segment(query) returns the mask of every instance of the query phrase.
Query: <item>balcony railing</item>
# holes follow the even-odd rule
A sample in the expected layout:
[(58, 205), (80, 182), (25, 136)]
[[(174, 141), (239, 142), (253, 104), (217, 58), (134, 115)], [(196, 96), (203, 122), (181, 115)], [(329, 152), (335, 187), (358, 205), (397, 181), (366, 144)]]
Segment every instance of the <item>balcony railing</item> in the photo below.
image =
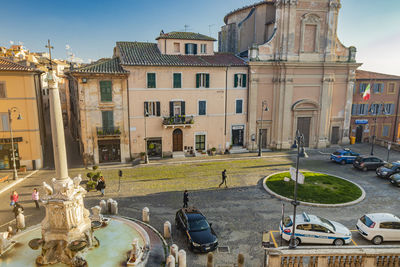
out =
[(98, 137), (99, 136), (119, 136), (121, 134), (120, 127), (96, 127)]
[(166, 126), (182, 125), (186, 125), (191, 126), (194, 122), (193, 116), (189, 116), (182, 115), (182, 116), (163, 117), (163, 125)]

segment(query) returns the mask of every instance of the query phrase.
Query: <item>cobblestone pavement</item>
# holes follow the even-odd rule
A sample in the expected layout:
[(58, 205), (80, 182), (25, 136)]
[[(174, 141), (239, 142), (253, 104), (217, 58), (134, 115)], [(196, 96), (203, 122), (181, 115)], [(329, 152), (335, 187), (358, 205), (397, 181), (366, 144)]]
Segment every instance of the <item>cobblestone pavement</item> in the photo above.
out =
[[(218, 189), (219, 178), (206, 188), (194, 191), (189, 191), (190, 200), (189, 204), (198, 207), (207, 217), (218, 235), (220, 246), (229, 246), (229, 252), (215, 252), (215, 264), (233, 266), (237, 258), (238, 253), (244, 253), (246, 266), (262, 266), (263, 252), (261, 248), (261, 236), (263, 231), (277, 230), (281, 214), (281, 201), (270, 196), (262, 187), (262, 178), (271, 173), (288, 169), (289, 164), (294, 164), (295, 160), (294, 154), (272, 160), (262, 169), (256, 177), (249, 177), (243, 178), (242, 183), (226, 189)], [(353, 206), (337, 208), (319, 208), (300, 206), (298, 212), (304, 211), (338, 221), (353, 230), (358, 218), (367, 212), (390, 212), (398, 215), (399, 189), (391, 185), (388, 181), (376, 177), (373, 171), (365, 173), (354, 169), (351, 165), (342, 166), (329, 161), (329, 155), (335, 148), (320, 150), (307, 150), (309, 157), (300, 160), (300, 169), (305, 170), (319, 171), (344, 177), (357, 183), (363, 187), (366, 192), (366, 199), (358, 204)], [(150, 208), (150, 223), (162, 233), (163, 223), (167, 220), (173, 224), (175, 213), (182, 205), (183, 191), (163, 192), (162, 191), (147, 193), (147, 187), (131, 189), (136, 186), (134, 182), (124, 181), (121, 185), (121, 192), (117, 192), (118, 180), (107, 183), (106, 196), (116, 199), (119, 203), (119, 211), (121, 215), (141, 219), (141, 209), (146, 206)], [(44, 215), (44, 209), (36, 210), (30, 200), (30, 193), (33, 186), (38, 186), (44, 180), (49, 180), (55, 174), (50, 171), (41, 171), (19, 185), (17, 189), (21, 194), (23, 204), (26, 208), (27, 224), (31, 225), (39, 223)], [(13, 216), (10, 210), (8, 194), (1, 194), (0, 199), (0, 231), (4, 230)], [(206, 266), (206, 254), (197, 254), (187, 251), (188, 266)], [(173, 225), (173, 235), (169, 243), (175, 243), (181, 248), (188, 250), (184, 234), (177, 232)], [(85, 200), (85, 205), (89, 208), (98, 204), (100, 197), (98, 192), (89, 192)], [(352, 149), (368, 155), (370, 147), (366, 145), (353, 145)], [(387, 150), (381, 147), (375, 147), (375, 155), (386, 159)], [(391, 160), (400, 160), (400, 153), (392, 151), (390, 156)], [(286, 213), (292, 213), (292, 206), (286, 202)], [(71, 177), (84, 170), (70, 170)], [(276, 155), (272, 152), (263, 155)], [(174, 183), (174, 179), (168, 182)]]

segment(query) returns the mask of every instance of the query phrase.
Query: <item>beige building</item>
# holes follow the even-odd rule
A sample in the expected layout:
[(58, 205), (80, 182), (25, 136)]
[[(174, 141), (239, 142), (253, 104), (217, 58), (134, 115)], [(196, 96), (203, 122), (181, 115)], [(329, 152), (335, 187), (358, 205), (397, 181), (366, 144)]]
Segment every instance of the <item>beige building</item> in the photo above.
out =
[(214, 39), (204, 35), (187, 32), (177, 32), (165, 33), (161, 32), (156, 43), (126, 42), (118, 42), (114, 50), (114, 57), (120, 58), (122, 67), (129, 72), (128, 84), (129, 90), (129, 122), (132, 157), (147, 150), (149, 156), (157, 157), (174, 155), (175, 156), (202, 153), (212, 150), (223, 152), (231, 147), (240, 149), (246, 145), (247, 97), (247, 66), (244, 61), (231, 53), (214, 53), (213, 48)]
[[(13, 166), (12, 162), (11, 129), (13, 133), (13, 137), (17, 169), (21, 166), (25, 166), (29, 169), (37, 169), (42, 168), (43, 164), (44, 124), (41, 105), (42, 105), (40, 81), (40, 76), (41, 72), (31, 68), (23, 66), (8, 60), (0, 58), (0, 169), (11, 169)], [(9, 119), (9, 114), (11, 114), (11, 122)]]
[[(220, 51), (237, 53), (249, 59), (249, 66), (248, 133), (246, 137), (250, 138), (262, 132), (262, 146), (278, 149), (288, 149), (292, 145), (297, 128), (305, 135), (305, 147), (323, 148), (337, 141), (343, 145), (349, 142), (349, 134), (353, 87), (355, 80), (355, 70), (360, 65), (355, 62), (355, 47), (344, 47), (337, 37), (337, 29), (338, 13), (341, 5), (339, 0), (320, 0), (316, 1), (302, 0), (267, 0), (234, 11), (226, 15), (219, 37), (219, 47)], [(262, 101), (267, 101), (269, 110), (261, 121)], [(257, 141), (247, 140), (249, 149), (254, 149), (257, 145)]]

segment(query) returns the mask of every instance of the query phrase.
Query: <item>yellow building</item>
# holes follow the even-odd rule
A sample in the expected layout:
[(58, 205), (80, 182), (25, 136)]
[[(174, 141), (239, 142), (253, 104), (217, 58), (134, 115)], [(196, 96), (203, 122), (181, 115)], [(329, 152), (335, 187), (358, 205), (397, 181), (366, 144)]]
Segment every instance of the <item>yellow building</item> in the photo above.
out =
[[(21, 166), (25, 166), (29, 169), (37, 169), (43, 166), (44, 125), (41, 104), (42, 104), (40, 90), (40, 71), (27, 67), (18, 64), (8, 60), (0, 58), (0, 169), (12, 168), (11, 129), (13, 133), (14, 145), (16, 153), (16, 164), (18, 169)], [(9, 115), (11, 113), (11, 121)]]

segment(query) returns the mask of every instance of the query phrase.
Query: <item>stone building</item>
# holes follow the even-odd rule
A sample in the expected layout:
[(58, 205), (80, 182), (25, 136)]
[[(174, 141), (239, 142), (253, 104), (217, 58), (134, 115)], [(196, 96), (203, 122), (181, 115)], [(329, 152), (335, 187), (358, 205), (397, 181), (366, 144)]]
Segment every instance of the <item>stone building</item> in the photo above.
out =
[[(353, 90), (353, 99), (350, 135), (356, 137), (356, 142), (371, 142), (371, 137), (375, 135), (378, 140), (382, 140), (394, 142), (399, 142), (400, 138), (399, 125), (399, 111), (400, 83), (400, 76), (397, 76), (361, 70), (357, 70), (356, 75), (356, 83)], [(362, 96), (368, 85), (370, 86), (370, 100), (364, 100)]]
[[(40, 78), (41, 72), (35, 69), (18, 64), (6, 59), (0, 58), (0, 169), (13, 168), (12, 159), (11, 129), (13, 133), (13, 137), (17, 169), (21, 166), (25, 166), (29, 169), (38, 169), (43, 167), (44, 123), (42, 109), (42, 104)], [(11, 111), (11, 125), (9, 119), (9, 111)]]
[[(355, 70), (360, 65), (355, 62), (355, 47), (344, 47), (337, 37), (337, 29), (338, 13), (341, 5), (339, 0), (320, 0), (316, 1), (300, 0), (268, 0), (238, 9), (226, 15), (224, 19), (225, 24), (219, 34), (219, 48), (221, 52), (233, 52), (249, 59), (249, 84), (247, 140), (248, 149), (256, 149), (258, 138), (253, 137), (262, 133), (261, 143), (265, 147), (277, 149), (287, 149), (291, 147), (297, 128), (304, 134), (306, 147), (322, 148), (334, 143), (345, 144), (349, 142), (349, 133), (353, 87), (355, 80)], [(263, 101), (267, 101), (269, 111), (264, 113), (264, 117), (261, 121)]]
[(111, 59), (102, 59), (94, 63), (80, 69), (72, 70), (68, 73), (69, 81), (69, 90), (71, 101), (71, 124), (70, 129), (73, 136), (79, 141), (81, 154), (86, 162), (95, 164), (113, 162), (125, 162), (130, 160), (129, 144), (128, 111), (128, 100), (127, 81), (128, 73), (120, 66), (118, 57)]

